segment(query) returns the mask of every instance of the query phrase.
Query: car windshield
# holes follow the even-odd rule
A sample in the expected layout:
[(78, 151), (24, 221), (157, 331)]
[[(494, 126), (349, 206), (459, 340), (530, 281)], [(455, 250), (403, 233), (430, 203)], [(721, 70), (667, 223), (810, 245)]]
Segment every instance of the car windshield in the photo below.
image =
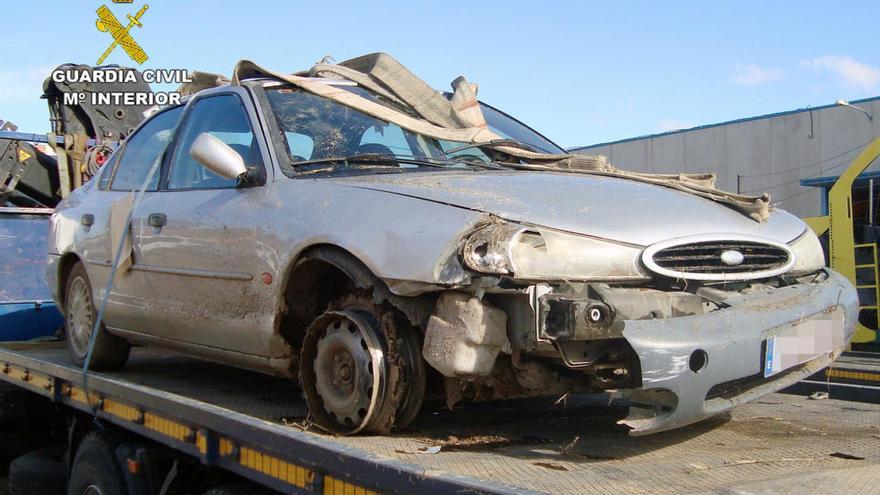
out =
[[(412, 132), (333, 101), (293, 87), (266, 88), (267, 99), (278, 124), (281, 136), (286, 144), (292, 169), (285, 171), (292, 175), (323, 172), (370, 173), (400, 172), (442, 168), (463, 170), (496, 169), (492, 151), (460, 142), (442, 141)], [(484, 105), (483, 109), (490, 129), (507, 140), (515, 141), (527, 148), (550, 153), (563, 153), (559, 147), (514, 119), (491, 107)], [(372, 100), (386, 104), (371, 93), (355, 86), (340, 86)]]
[(561, 154), (566, 152), (563, 149), (539, 133), (507, 114), (481, 102), (481, 109), (488, 126), (490, 130), (504, 138), (508, 139), (512, 139), (521, 143), (526, 144), (538, 151), (553, 154)]

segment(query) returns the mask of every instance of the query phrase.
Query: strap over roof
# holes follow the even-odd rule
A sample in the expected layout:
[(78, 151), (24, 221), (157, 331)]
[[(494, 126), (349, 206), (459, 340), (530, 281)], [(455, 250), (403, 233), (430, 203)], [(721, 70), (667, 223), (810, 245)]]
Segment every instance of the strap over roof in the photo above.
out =
[[(289, 83), (309, 92), (355, 109), (413, 132), (438, 139), (468, 143), (487, 143), (504, 139), (488, 128), (477, 99), (477, 86), (467, 82), (463, 76), (452, 81), (454, 93), (450, 99), (432, 88), (392, 57), (383, 53), (373, 53), (335, 64), (320, 62), (309, 71), (309, 76), (278, 73), (262, 67), (249, 60), (241, 60), (234, 69), (231, 84), (238, 85), (242, 80), (259, 77), (273, 78)], [(513, 158), (508, 165), (526, 169), (609, 176), (672, 188), (726, 205), (759, 222), (767, 221), (771, 210), (770, 195), (750, 196), (732, 193), (716, 189), (716, 174), (653, 174), (623, 171), (608, 163), (604, 156), (541, 153), (496, 143), (486, 145)], [(398, 106), (410, 109), (420, 118), (360, 96), (344, 89), (322, 82), (321, 78), (346, 79), (355, 82)]]

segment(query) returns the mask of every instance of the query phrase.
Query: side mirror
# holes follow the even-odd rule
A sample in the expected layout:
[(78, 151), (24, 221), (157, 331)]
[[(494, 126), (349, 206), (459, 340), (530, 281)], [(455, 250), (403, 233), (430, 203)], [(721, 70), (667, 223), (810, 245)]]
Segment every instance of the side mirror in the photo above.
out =
[(231, 147), (219, 139), (205, 132), (198, 135), (191, 147), (189, 152), (191, 157), (193, 158), (206, 168), (217, 175), (226, 179), (233, 179), (238, 178), (248, 171), (241, 156)]

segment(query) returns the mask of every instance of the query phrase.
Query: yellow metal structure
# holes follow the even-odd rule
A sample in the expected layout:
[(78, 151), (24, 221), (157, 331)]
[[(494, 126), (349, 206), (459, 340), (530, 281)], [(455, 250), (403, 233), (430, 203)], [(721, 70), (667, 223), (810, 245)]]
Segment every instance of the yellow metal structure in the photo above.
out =
[[(856, 285), (856, 269), (874, 268), (873, 286), (863, 285), (858, 288), (873, 288), (880, 297), (880, 281), (877, 276), (877, 253), (875, 244), (855, 244), (853, 226), (852, 187), (858, 176), (868, 168), (880, 154), (880, 137), (871, 142), (840, 176), (828, 193), (828, 216), (806, 218), (805, 220), (818, 236), (828, 231), (830, 262), (830, 266)], [(857, 343), (871, 342), (875, 340), (877, 332), (858, 323), (855, 335), (852, 342)], [(855, 249), (869, 247), (873, 250), (873, 264), (856, 265)], [(861, 306), (865, 309), (878, 310), (876, 306)]]
[[(870, 270), (870, 279), (871, 283), (855, 285), (857, 289), (871, 289), (875, 292), (874, 305), (861, 305), (860, 308), (869, 310), (878, 311), (878, 303), (880, 303), (880, 272), (878, 272), (878, 256), (876, 243), (854, 244), (854, 250), (869, 250), (870, 254), (869, 258), (872, 262), (863, 264), (854, 264), (855, 272), (861, 271)], [(876, 330), (871, 330), (859, 324), (856, 334), (854, 338), (854, 342), (869, 342), (875, 340), (876, 336)], [(859, 336), (859, 330), (864, 333), (863, 328), (869, 332), (864, 334), (865, 340), (856, 340)], [(856, 284), (860, 277), (856, 276)]]

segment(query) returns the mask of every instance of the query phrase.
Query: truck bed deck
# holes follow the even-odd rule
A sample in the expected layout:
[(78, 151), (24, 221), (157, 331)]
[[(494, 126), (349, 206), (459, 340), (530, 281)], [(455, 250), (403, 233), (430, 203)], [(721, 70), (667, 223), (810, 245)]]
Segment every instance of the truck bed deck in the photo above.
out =
[(121, 372), (90, 374), (87, 383), (92, 396), (85, 398), (80, 370), (71, 364), (64, 348), (56, 344), (0, 346), (0, 378), (20, 384), (148, 436), (189, 451), (207, 463), (219, 464), (285, 491), (302, 493), (443, 492), (648, 494), (717, 492), (780, 493), (876, 493), (880, 488), (880, 404), (812, 399), (799, 395), (773, 394), (719, 417), (679, 430), (635, 439), (615, 422), (626, 414), (623, 408), (609, 406), (606, 396), (576, 396), (461, 405), (451, 411), (439, 404), (429, 404), (409, 430), (389, 436), (334, 437), (308, 427), (305, 404), (298, 389), (289, 381), (198, 360), (168, 352), (142, 348), (134, 349), (128, 366)]

